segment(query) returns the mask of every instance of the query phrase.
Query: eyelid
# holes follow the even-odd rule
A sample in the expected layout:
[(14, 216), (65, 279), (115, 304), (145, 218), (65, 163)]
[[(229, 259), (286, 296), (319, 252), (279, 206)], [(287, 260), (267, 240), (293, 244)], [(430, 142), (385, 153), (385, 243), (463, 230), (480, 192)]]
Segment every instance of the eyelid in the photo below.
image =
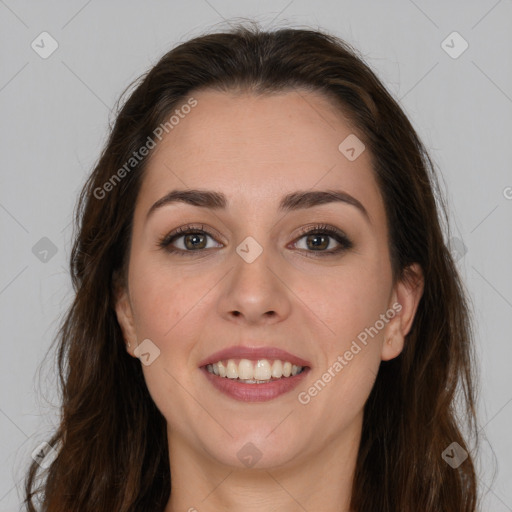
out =
[(331, 233), (346, 237), (345, 233), (340, 229), (328, 224), (322, 223), (315, 223), (300, 227), (298, 235), (299, 237), (308, 234), (322, 231), (322, 232), (326, 231)]
[(158, 246), (164, 247), (170, 244), (173, 238), (177, 238), (191, 233), (188, 232), (202, 232), (214, 239), (216, 237), (222, 239), (224, 238), (215, 230), (211, 228), (205, 229), (203, 224), (186, 224), (188, 225), (181, 226), (175, 229), (169, 233), (160, 238), (158, 242)]

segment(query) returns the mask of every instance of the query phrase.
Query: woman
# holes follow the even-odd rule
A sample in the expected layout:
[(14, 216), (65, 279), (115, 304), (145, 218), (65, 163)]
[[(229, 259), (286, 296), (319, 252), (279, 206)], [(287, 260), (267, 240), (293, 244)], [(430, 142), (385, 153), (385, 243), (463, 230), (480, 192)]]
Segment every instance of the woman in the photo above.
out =
[[(57, 455), (38, 490), (34, 487), (40, 464), (33, 462), (26, 481), (28, 511), (39, 489), (44, 511), (211, 511), (215, 510), (404, 511), (468, 512), (476, 510), (476, 480), (470, 446), (460, 430), (476, 436), (470, 319), (460, 279), (443, 237), (444, 210), (430, 159), (406, 116), (361, 58), (343, 41), (319, 31), (285, 29), (269, 33), (240, 26), (236, 30), (197, 37), (171, 50), (144, 76), (119, 113), (105, 149), (80, 196), (71, 265), (76, 297), (59, 334), (59, 363), (63, 400), (61, 425), (49, 443)], [(454, 403), (460, 389), (463, 408), (456, 417)]]

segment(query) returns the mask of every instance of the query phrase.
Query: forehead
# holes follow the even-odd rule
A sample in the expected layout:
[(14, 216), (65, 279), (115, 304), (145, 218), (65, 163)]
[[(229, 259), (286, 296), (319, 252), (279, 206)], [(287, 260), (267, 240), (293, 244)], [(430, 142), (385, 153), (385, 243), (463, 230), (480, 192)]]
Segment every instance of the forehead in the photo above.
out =
[(348, 136), (354, 136), (354, 130), (333, 103), (320, 93), (300, 90), (264, 95), (206, 90), (191, 94), (198, 104), (183, 115), (153, 151), (147, 167), (138, 201), (146, 210), (163, 195), (174, 189), (201, 188), (223, 191), (233, 207), (247, 205), (247, 201), (267, 207), (270, 200), (277, 204), (282, 195), (298, 190), (315, 189), (341, 189), (356, 197), (365, 204), (371, 218), (382, 213), (383, 206), (373, 173), (369, 152), (365, 150), (352, 162), (339, 150), (339, 146)]

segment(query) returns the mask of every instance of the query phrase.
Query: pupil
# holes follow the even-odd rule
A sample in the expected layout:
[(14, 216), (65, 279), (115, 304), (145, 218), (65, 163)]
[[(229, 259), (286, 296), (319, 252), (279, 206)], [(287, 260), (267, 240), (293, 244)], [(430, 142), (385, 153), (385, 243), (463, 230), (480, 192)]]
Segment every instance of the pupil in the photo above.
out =
[[(197, 239), (203, 235), (197, 234), (190, 234), (192, 235), (188, 235), (186, 241), (189, 242), (192, 240), (197, 241), (199, 240)], [(194, 243), (196, 242), (192, 242), (191, 241), (190, 247), (189, 244), (186, 245), (190, 248), (191, 245), (192, 248), (196, 248), (199, 246)]]
[[(322, 239), (324, 243), (326, 238), (326, 237), (322, 235), (311, 235), (311, 237), (315, 240)], [(313, 246), (317, 247), (325, 245), (325, 244), (314, 242), (313, 245)]]

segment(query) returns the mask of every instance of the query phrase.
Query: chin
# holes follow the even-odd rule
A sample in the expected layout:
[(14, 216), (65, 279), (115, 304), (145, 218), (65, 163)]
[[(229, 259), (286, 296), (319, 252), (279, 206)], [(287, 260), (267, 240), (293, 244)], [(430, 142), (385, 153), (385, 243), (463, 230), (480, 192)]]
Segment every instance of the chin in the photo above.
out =
[(253, 428), (245, 431), (237, 429), (232, 437), (224, 435), (225, 442), (216, 442), (212, 437), (208, 437), (206, 448), (214, 459), (227, 466), (243, 469), (271, 469), (287, 465), (299, 456), (304, 454), (305, 448), (305, 443), (300, 443), (298, 439), (294, 439), (284, 428), (279, 432), (280, 427), (272, 432), (276, 425), (274, 421), (274, 426), (262, 425), (260, 430)]

